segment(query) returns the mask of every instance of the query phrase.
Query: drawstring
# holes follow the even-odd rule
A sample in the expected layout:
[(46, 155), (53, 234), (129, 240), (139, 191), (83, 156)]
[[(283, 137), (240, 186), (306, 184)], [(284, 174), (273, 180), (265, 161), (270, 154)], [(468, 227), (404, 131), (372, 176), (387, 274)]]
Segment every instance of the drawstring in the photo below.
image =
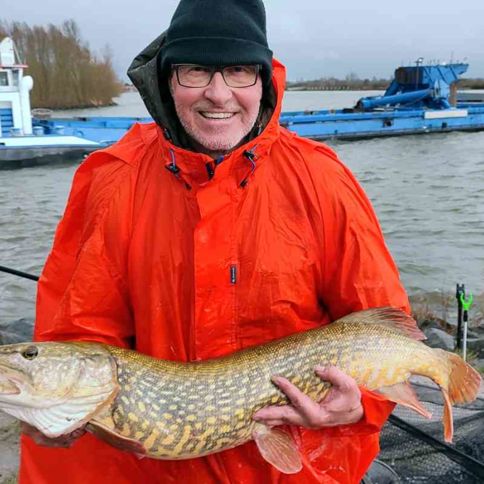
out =
[(180, 170), (178, 166), (176, 164), (176, 158), (173, 149), (169, 149), (171, 159), (171, 163), (167, 165), (165, 165), (168, 170), (169, 171), (179, 178), (179, 174)]
[(251, 172), (244, 178), (240, 184), (241, 187), (243, 188), (247, 185), (249, 177), (253, 174), (256, 168), (256, 164), (255, 160), (256, 160), (255, 150), (257, 146), (257, 145), (248, 150), (244, 151), (244, 156), (250, 161), (251, 165)]
[(252, 150), (244, 151), (244, 154), (251, 164), (251, 175), (255, 170), (256, 166), (255, 159), (255, 155), (252, 151), (256, 148), (252, 148)]
[(173, 174), (174, 174), (176, 178), (183, 182), (188, 190), (191, 190), (191, 185), (186, 182), (180, 175), (180, 169), (176, 164), (176, 159), (175, 154), (173, 149), (169, 149), (171, 159), (171, 163), (167, 165), (165, 165), (165, 168)]

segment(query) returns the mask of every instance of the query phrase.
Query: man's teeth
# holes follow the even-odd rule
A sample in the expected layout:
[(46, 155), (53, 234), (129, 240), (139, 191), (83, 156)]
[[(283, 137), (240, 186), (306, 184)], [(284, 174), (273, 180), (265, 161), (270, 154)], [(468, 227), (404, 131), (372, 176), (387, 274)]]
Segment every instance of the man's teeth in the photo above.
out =
[(221, 112), (201, 112), (202, 116), (206, 118), (213, 119), (227, 119), (233, 116), (235, 114), (229, 112), (225, 113)]

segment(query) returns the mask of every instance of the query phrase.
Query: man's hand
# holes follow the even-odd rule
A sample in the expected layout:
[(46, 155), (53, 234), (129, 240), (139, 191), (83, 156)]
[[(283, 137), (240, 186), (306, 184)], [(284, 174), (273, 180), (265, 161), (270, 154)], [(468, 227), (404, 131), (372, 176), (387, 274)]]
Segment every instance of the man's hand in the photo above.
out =
[(49, 438), (47, 437), (34, 427), (26, 423), (22, 422), (21, 427), (21, 432), (26, 435), (33, 439), (36, 444), (43, 446), (49, 447), (70, 448), (86, 431), (84, 427), (77, 429), (71, 433), (67, 434), (54, 438)]
[(288, 398), (291, 404), (282, 406), (268, 406), (255, 413), (253, 419), (270, 427), (286, 424), (315, 429), (354, 423), (362, 419), (364, 413), (361, 401), (361, 393), (355, 380), (334, 366), (326, 368), (316, 367), (315, 372), (321, 379), (332, 384), (328, 394), (320, 403), (314, 401), (283, 377), (273, 377), (272, 380)]

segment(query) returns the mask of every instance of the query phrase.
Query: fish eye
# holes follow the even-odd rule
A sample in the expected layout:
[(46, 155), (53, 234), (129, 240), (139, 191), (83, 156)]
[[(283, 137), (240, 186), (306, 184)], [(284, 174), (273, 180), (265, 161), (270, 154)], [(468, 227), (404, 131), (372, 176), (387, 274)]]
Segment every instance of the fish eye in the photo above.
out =
[(27, 349), (22, 352), (22, 356), (26, 359), (29, 360), (33, 360), (38, 354), (38, 348), (35, 346), (28, 346)]

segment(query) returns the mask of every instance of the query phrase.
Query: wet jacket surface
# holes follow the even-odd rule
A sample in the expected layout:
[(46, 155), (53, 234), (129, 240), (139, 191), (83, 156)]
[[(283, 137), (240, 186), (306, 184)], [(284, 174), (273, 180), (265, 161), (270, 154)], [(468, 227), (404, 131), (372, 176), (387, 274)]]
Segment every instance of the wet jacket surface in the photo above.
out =
[[(181, 361), (194, 361), (215, 357), (328, 323), (348, 313), (368, 307), (391, 305), (408, 311), (408, 302), (369, 200), (350, 172), (326, 145), (300, 138), (278, 125), (285, 75), (283, 66), (274, 61), (274, 78), (277, 107), (263, 132), (216, 164), (208, 156), (187, 151), (171, 143), (157, 124), (136, 125), (120, 142), (89, 157), (77, 170), (64, 217), (59, 224), (52, 249), (39, 282), (35, 335), (37, 340), (90, 340), (126, 347), (160, 358)], [(83, 436), (71, 449), (41, 448), (23, 436), (20, 483), (275, 483), (358, 482), (378, 451), (378, 432), (394, 405), (363, 389), (364, 419), (356, 424), (320, 430), (291, 429), (303, 456), (304, 469), (294, 476), (282, 475), (262, 458), (253, 442), (215, 455), (184, 461), (158, 461), (119, 451), (90, 435)], [(215, 173), (209, 180), (207, 162)]]

